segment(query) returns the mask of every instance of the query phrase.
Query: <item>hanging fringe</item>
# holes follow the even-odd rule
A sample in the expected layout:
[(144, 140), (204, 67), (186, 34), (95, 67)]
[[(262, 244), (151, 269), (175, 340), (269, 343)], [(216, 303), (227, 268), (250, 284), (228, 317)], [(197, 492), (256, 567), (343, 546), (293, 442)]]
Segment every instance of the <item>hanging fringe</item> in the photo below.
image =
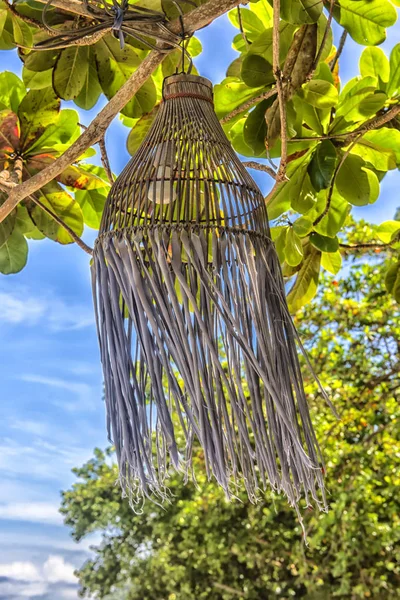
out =
[(256, 502), (261, 488), (283, 491), (295, 509), (303, 494), (308, 505), (313, 501), (322, 509), (326, 508), (322, 471), (323, 461), (313, 430), (307, 405), (295, 345), (296, 333), (287, 309), (280, 267), (272, 242), (262, 233), (226, 227), (193, 225), (154, 225), (103, 233), (96, 242), (92, 270), (95, 305), (106, 388), (105, 392), (109, 435), (116, 448), (122, 487), (133, 503), (140, 502), (141, 495), (163, 501), (168, 495), (168, 478), (171, 467), (190, 476), (192, 448), (196, 438), (202, 447), (208, 478), (214, 476), (229, 498), (243, 482), (251, 502)]

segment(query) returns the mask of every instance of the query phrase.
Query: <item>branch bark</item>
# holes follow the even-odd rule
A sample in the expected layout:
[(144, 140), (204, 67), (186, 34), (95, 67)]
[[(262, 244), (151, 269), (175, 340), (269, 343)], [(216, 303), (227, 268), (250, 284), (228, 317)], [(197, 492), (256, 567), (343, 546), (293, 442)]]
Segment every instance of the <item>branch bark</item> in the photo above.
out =
[[(34, 176), (13, 189), (6, 200), (0, 208), (0, 224), (20, 202), (57, 176), (66, 168), (75, 161), (90, 147), (101, 139), (111, 122), (127, 103), (133, 97), (155, 69), (159, 66), (166, 55), (175, 49), (161, 49), (150, 52), (133, 74), (95, 118), (89, 126), (69, 149), (53, 163)], [(240, 4), (240, 0), (210, 0), (184, 16), (184, 28), (188, 34), (206, 26), (216, 18)], [(181, 30), (181, 21), (177, 19), (171, 23), (169, 29), (174, 33), (178, 34)], [(55, 0), (54, 5), (63, 8), (65, 3), (60, 0)], [(68, 0), (65, 4), (78, 5), (77, 1), (72, 2)]]

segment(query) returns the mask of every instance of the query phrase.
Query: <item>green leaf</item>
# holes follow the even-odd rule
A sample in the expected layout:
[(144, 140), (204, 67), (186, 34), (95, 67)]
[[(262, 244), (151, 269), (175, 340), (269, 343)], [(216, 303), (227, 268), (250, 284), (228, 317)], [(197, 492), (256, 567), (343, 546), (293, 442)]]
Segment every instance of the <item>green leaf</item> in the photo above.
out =
[(81, 108), (88, 110), (94, 107), (97, 102), (102, 91), (99, 80), (95, 59), (95, 51), (93, 47), (88, 46), (83, 48), (86, 52), (85, 62), (86, 66), (82, 88), (78, 95), (74, 100), (75, 104)]
[(27, 262), (28, 246), (24, 236), (16, 228), (11, 235), (7, 239), (0, 247), (0, 272), (4, 274), (10, 274), (17, 273), (23, 269)]
[(381, 48), (371, 46), (364, 49), (361, 55), (359, 64), (360, 72), (362, 77), (373, 76), (379, 81), (379, 88), (384, 91), (389, 80), (390, 70), (389, 61), (384, 52)]
[(86, 76), (88, 69), (88, 51), (87, 47), (78, 46), (72, 45), (62, 50), (59, 55), (55, 64), (53, 72), (53, 87), (57, 95), (64, 100), (71, 100), (77, 97), (81, 91), (85, 82)]
[(265, 113), (267, 109), (273, 101), (273, 99), (268, 99), (259, 103), (249, 114), (245, 122), (243, 131), (245, 143), (253, 150), (255, 156), (261, 156), (265, 154), (266, 150), (265, 142), (267, 131), (267, 125), (265, 119)]
[[(57, 215), (79, 236), (83, 233), (83, 216), (82, 211), (78, 203), (56, 183), (52, 182), (42, 187), (40, 191), (41, 195), (40, 200), (44, 205)], [(28, 205), (28, 211), (33, 221), (39, 230), (47, 237), (62, 244), (69, 244), (74, 241), (67, 232), (49, 215), (37, 205), (32, 203)]]
[(0, 109), (8, 108), (17, 114), (19, 104), (26, 93), (26, 89), (24, 84), (14, 73), (7, 71), (0, 73)]
[(326, 270), (334, 275), (336, 275), (340, 270), (342, 266), (342, 258), (341, 254), (339, 250), (335, 252), (331, 252), (327, 253), (322, 251), (321, 260), (321, 266)]
[(19, 232), (23, 234), (25, 238), (38, 240), (45, 239), (45, 237), (37, 228), (29, 215), (28, 211), (26, 207), (20, 204), (17, 208), (16, 225)]
[(80, 129), (78, 123), (79, 115), (74, 109), (62, 109), (52, 124), (48, 125), (41, 136), (37, 138), (33, 144), (29, 148), (27, 154), (29, 156), (49, 151), (62, 151), (65, 145), (74, 141), (80, 136)]
[(310, 241), (315, 247), (323, 252), (332, 253), (336, 252), (339, 247), (339, 242), (337, 237), (331, 238), (333, 237), (324, 236), (320, 234), (316, 233), (312, 233), (310, 236)]
[(338, 90), (330, 83), (327, 81), (314, 79), (303, 85), (302, 90), (303, 88), (304, 97), (307, 102), (313, 106), (319, 108), (329, 108), (335, 106), (338, 100)]
[(379, 182), (378, 178), (374, 172), (364, 166), (364, 161), (357, 156), (353, 155), (349, 155), (345, 160), (340, 169), (336, 178), (336, 188), (340, 195), (353, 205), (360, 206), (374, 203), (377, 199), (379, 195)]
[(308, 152), (298, 159), (289, 162), (287, 169), (287, 174), (289, 181), (280, 184), (274, 194), (270, 199), (267, 205), (268, 216), (270, 220), (274, 220), (282, 214), (290, 209), (291, 203), (297, 200), (302, 192), (303, 186), (307, 180), (307, 168), (310, 158), (310, 153)]
[[(351, 208), (348, 202), (338, 194), (336, 188), (334, 188), (331, 198), (328, 212), (314, 228), (316, 232), (326, 236), (333, 237), (341, 230), (351, 209)], [(327, 203), (327, 198), (328, 190), (325, 190), (318, 195), (318, 200), (314, 208), (306, 215), (314, 222), (319, 215), (324, 211)]]
[(337, 162), (337, 153), (333, 144), (328, 140), (323, 140), (317, 147), (314, 153), (311, 161), (308, 167), (308, 172), (312, 185), (317, 192), (323, 189), (328, 188), (334, 174)]
[(26, 68), (32, 71), (41, 72), (48, 70), (53, 68), (56, 62), (58, 56), (61, 50), (45, 50), (41, 51), (32, 51), (25, 55), (23, 53), (20, 58), (22, 59)]
[(42, 72), (31, 71), (24, 66), (22, 73), (22, 78), (26, 88), (33, 89), (43, 89), (52, 85), (52, 68)]
[(315, 2), (315, 0), (281, 0), (281, 8), (280, 15), (283, 20), (293, 24), (304, 24), (317, 22), (322, 13), (323, 7), (323, 2)]
[(400, 131), (385, 127), (365, 133), (356, 145), (351, 148), (350, 152), (359, 156), (365, 161), (369, 163), (376, 169), (380, 171), (387, 171), (396, 168), (400, 163)]
[(321, 257), (321, 253), (311, 246), (310, 248), (307, 248), (307, 252), (301, 267), (297, 275), (296, 280), (287, 297), (289, 309), (292, 313), (298, 310), (313, 298), (316, 293), (318, 285)]
[(75, 198), (81, 208), (85, 224), (94, 229), (99, 229), (105, 202), (108, 190), (104, 188), (102, 189), (96, 189), (84, 191), (75, 191)]
[(366, 77), (356, 83), (347, 91), (345, 87), (339, 98), (339, 103), (336, 110), (335, 118), (332, 125), (331, 130), (335, 132), (346, 130), (350, 124), (359, 122), (375, 115), (384, 105), (387, 99), (386, 93), (376, 91), (377, 80), (373, 77)]
[(392, 97), (399, 94), (400, 90), (400, 42), (392, 49), (390, 57), (390, 75), (387, 87), (387, 93), (388, 97)]
[(128, 136), (127, 141), (127, 148), (128, 152), (132, 155), (137, 151), (151, 127), (157, 114), (158, 110), (158, 106), (156, 106), (151, 112), (143, 116), (139, 119), (131, 130)]
[(307, 236), (311, 231), (313, 227), (313, 222), (310, 218), (306, 216), (302, 216), (295, 221), (293, 225), (293, 229), (296, 233), (298, 236), (303, 237)]
[(32, 47), (33, 43), (33, 37), (32, 32), (28, 24), (16, 17), (12, 18), (13, 32), (13, 37), (16, 44), (20, 46)]
[(246, 101), (258, 95), (262, 90), (262, 88), (250, 88), (237, 78), (227, 78), (219, 84), (215, 86), (214, 91), (215, 110), (219, 119), (220, 119), (231, 112)]
[(281, 230), (278, 236), (275, 241), (275, 246), (278, 257), (281, 264), (285, 261), (285, 255), (286, 239), (289, 227), (284, 226)]
[(290, 227), (287, 233), (286, 239), (285, 256), (287, 264), (294, 267), (300, 264), (303, 258), (303, 250), (301, 238), (298, 236), (293, 227)]
[(43, 90), (30, 90), (23, 99), (20, 104), (18, 111), (18, 115), (21, 125), (21, 149), (26, 149), (37, 139), (42, 135), (47, 126), (54, 122), (57, 119), (60, 108), (60, 100), (56, 96), (51, 88), (47, 88)]
[[(248, 40), (252, 42), (263, 32), (265, 28), (263, 23), (254, 12), (246, 8), (241, 8), (241, 18), (244, 31)], [(238, 15), (238, 11), (235, 9), (228, 12), (228, 17), (231, 23), (238, 29), (240, 29), (239, 19)]]
[(297, 212), (301, 214), (305, 214), (313, 208), (317, 201), (316, 193), (312, 185), (306, 168), (304, 168), (303, 175), (301, 182), (301, 187), (297, 189), (295, 193), (291, 194), (291, 208)]
[[(115, 94), (130, 77), (142, 61), (132, 48), (127, 43), (123, 49), (120, 48), (119, 41), (110, 36), (106, 36), (94, 45), (96, 61), (100, 84), (105, 94), (108, 99), (112, 98)], [(144, 114), (151, 111), (155, 104), (157, 99), (157, 91), (151, 76), (127, 104), (121, 112), (125, 115), (131, 118), (138, 118)]]
[(391, 266), (388, 270), (385, 277), (385, 286), (387, 290), (395, 299), (400, 304), (400, 261)]
[[(270, 64), (272, 64), (273, 58), (273, 27), (265, 29), (260, 35), (250, 46), (248, 50), (248, 55), (254, 54), (263, 56)], [(295, 29), (295, 26), (282, 20), (279, 27), (280, 33), (280, 63), (282, 64), (285, 59), (291, 43)]]
[(241, 75), (243, 80), (246, 85), (252, 88), (256, 88), (268, 85), (274, 83), (274, 77), (271, 64), (266, 59), (259, 55), (253, 54), (248, 54), (244, 59), (242, 64)]
[[(0, 247), (5, 243), (12, 233), (14, 229), (16, 220), (16, 211), (14, 210), (7, 218), (0, 223)], [(3, 202), (0, 197), (0, 206)]]
[(249, 157), (253, 157), (254, 153), (252, 149), (248, 146), (244, 140), (244, 126), (246, 121), (246, 117), (242, 117), (237, 120), (234, 125), (230, 127), (228, 136), (235, 151), (239, 154)]
[(398, 233), (400, 229), (400, 221), (389, 220), (384, 222), (377, 227), (376, 232), (377, 236), (382, 242), (387, 243), (391, 242), (394, 235)]
[(386, 39), (386, 33), (385, 28), (391, 26), (396, 22), (397, 16), (396, 10), (388, 0), (340, 0), (338, 8), (334, 12), (340, 23), (350, 34), (355, 41), (360, 44), (373, 46), (378, 45)]

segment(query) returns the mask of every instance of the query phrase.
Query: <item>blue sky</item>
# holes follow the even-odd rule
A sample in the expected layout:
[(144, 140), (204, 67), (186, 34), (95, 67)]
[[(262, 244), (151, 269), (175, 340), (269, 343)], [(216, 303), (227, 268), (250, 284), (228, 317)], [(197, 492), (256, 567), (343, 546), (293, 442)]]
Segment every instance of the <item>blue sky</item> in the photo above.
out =
[[(67, 488), (75, 481), (70, 469), (90, 459), (94, 446), (106, 447), (104, 407), (102, 401), (102, 379), (92, 306), (88, 258), (78, 247), (72, 246), (62, 247), (50, 241), (31, 242), (28, 264), (22, 272), (13, 276), (0, 276), (0, 361), (2, 418), (0, 422), (0, 600), (56, 600), (77, 599), (77, 584), (72, 571), (89, 556), (89, 545), (96, 542), (96, 538), (78, 545), (73, 542), (58, 513), (59, 491)], [(204, 53), (195, 61), (200, 73), (216, 82), (223, 80), (227, 65), (237, 56), (230, 46), (235, 31), (225, 16), (198, 34), (203, 43)], [(398, 172), (393, 172), (383, 181), (381, 197), (375, 205), (358, 209), (356, 215), (377, 222), (390, 219), (400, 202), (398, 192), (400, 180)], [(118, 174), (130, 158), (124, 147), (128, 131), (116, 118), (107, 134), (107, 144), (113, 171)], [(350, 40), (343, 55), (342, 79), (346, 80), (357, 74), (359, 47)], [(20, 74), (21, 66), (15, 52), (0, 52), (1, 67)], [(398, 24), (391, 29), (384, 47), (391, 48), (399, 38), (400, 28)], [(100, 102), (94, 111), (80, 111), (80, 121), (88, 124), (104, 102)], [(264, 192), (269, 188), (268, 175), (253, 173)], [(87, 229), (84, 238), (92, 245), (96, 233)]]

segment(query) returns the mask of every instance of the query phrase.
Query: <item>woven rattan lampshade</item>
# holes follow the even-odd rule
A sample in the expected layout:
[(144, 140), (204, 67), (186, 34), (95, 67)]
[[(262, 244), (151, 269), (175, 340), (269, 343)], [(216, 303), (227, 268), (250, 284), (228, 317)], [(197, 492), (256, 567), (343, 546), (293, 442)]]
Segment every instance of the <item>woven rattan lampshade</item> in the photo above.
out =
[(236, 493), (239, 485), (243, 483), (251, 500), (255, 502), (260, 488), (268, 487), (284, 492), (295, 507), (301, 495), (324, 506), (322, 461), (311, 423), (295, 346), (295, 330), (288, 312), (279, 262), (271, 239), (264, 198), (231, 147), (214, 112), (211, 82), (201, 77), (183, 74), (166, 78), (159, 112), (144, 142), (113, 185), (105, 209), (93, 261), (94, 296), (104, 375), (109, 434), (116, 447), (122, 487), (134, 502), (142, 495), (163, 498), (167, 495), (168, 476), (172, 467), (191, 475), (192, 446), (197, 440), (202, 445), (208, 476), (214, 476), (229, 496)]

